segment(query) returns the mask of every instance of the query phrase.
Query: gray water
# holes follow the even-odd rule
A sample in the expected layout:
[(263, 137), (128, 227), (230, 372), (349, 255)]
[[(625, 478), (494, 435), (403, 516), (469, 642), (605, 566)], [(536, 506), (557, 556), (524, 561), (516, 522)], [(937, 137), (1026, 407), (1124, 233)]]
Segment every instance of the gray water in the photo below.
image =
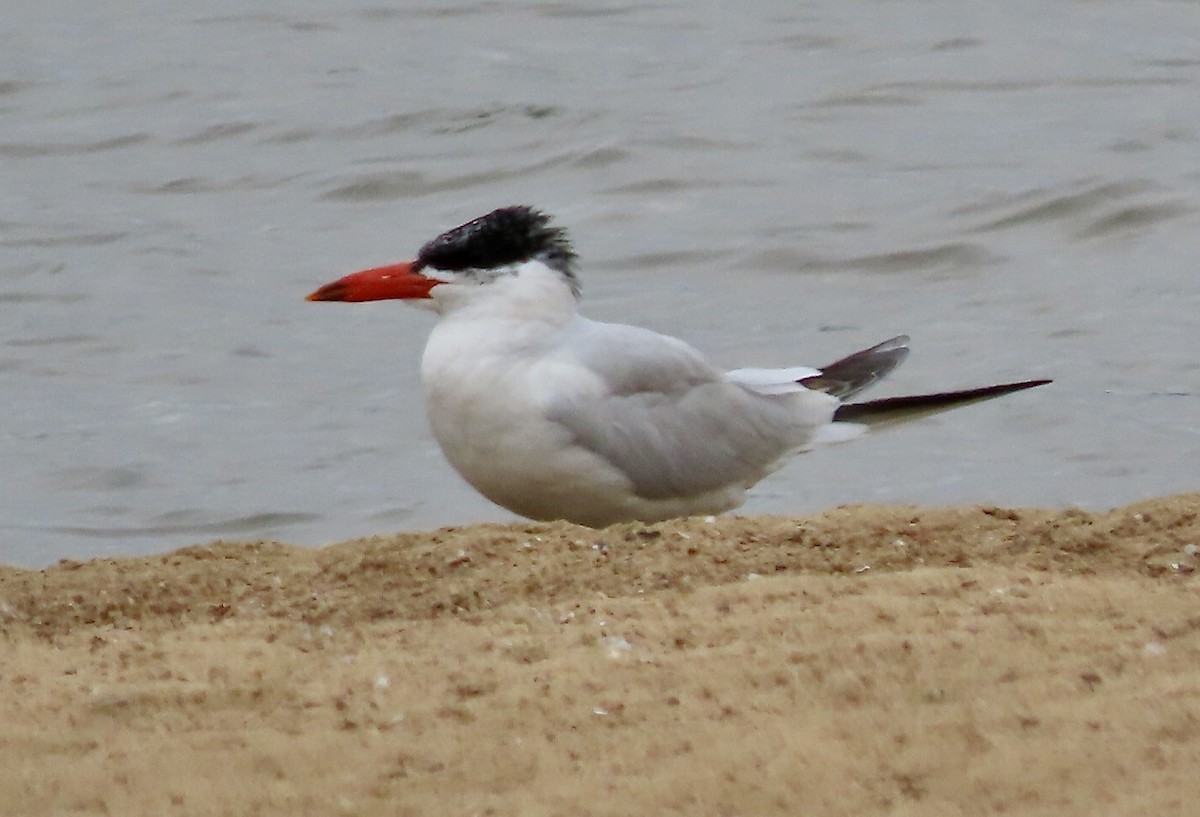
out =
[(1053, 376), (1055, 385), (800, 458), (756, 489), (744, 513), (802, 513), (845, 502), (1107, 506), (1200, 487), (1200, 6), (1193, 2), (756, 2), (362, 3), (327, 0), (183, 3), (5, 0), (0, 50), (0, 563), (40, 566), (60, 558), (143, 553), (219, 538), (278, 538), (299, 544), (513, 517), (476, 496), (443, 461), (426, 428), (416, 369), (432, 316), (393, 303), (347, 306), (303, 302), (311, 288), (357, 268), (405, 259), (437, 232), (506, 203), (537, 204), (571, 229), (583, 262), (586, 310), (593, 317), (637, 323), (687, 338), (723, 366), (820, 364), (903, 331), (913, 335), (914, 353), (878, 395)]

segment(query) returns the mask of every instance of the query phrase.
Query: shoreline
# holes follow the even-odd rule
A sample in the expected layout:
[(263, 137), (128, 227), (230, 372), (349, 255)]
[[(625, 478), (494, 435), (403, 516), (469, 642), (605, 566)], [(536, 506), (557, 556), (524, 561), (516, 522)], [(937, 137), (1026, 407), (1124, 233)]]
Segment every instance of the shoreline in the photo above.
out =
[(153, 556), (58, 563), (40, 570), (0, 567), (0, 631), (8, 654), (3, 670), (0, 796), (15, 813), (333, 814), (460, 813), (528, 814), (715, 813), (797, 814), (979, 813), (1004, 809), (1026, 814), (1169, 813), (1200, 796), (1193, 765), (1200, 743), (1200, 492), (1141, 502), (1109, 511), (845, 506), (805, 517), (723, 517), (593, 530), (562, 524), (492, 524), (358, 540), (312, 549), (272, 542), (217, 542)]

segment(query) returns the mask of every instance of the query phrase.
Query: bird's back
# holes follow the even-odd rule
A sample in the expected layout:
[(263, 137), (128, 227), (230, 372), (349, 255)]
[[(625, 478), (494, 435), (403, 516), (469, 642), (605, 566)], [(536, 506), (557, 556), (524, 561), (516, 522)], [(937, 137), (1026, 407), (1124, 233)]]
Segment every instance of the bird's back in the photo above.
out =
[(449, 461), (485, 496), (518, 513), (536, 518), (567, 518), (592, 524), (718, 512), (740, 504), (746, 489), (775, 469), (785, 456), (808, 443), (814, 429), (828, 423), (838, 403), (833, 397), (804, 389), (785, 395), (765, 395), (727, 378), (684, 342), (637, 327), (595, 322), (577, 315), (563, 326), (537, 334), (527, 324), (473, 323), (463, 332), (445, 333), (441, 324), (431, 337), (423, 366), (431, 426)]

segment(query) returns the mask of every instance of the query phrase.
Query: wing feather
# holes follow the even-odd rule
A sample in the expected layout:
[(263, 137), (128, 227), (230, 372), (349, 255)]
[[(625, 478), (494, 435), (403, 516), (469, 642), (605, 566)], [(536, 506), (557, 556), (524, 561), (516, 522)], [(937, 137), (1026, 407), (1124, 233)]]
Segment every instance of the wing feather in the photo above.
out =
[(569, 357), (596, 377), (595, 388), (557, 397), (546, 408), (546, 417), (568, 431), (575, 443), (606, 460), (630, 480), (638, 496), (648, 499), (684, 498), (732, 485), (750, 486), (772, 471), (786, 454), (808, 443), (814, 428), (828, 423), (837, 405), (836, 398), (814, 391), (773, 395), (764, 394), (726, 378), (684, 342), (634, 327), (594, 324), (585, 332), (576, 332), (552, 357)]

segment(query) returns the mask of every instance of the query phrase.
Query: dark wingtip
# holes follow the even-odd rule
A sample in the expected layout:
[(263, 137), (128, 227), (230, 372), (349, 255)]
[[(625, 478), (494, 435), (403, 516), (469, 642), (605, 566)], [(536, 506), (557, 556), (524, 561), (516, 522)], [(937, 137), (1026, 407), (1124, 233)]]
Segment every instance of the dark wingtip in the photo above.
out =
[(862, 350), (822, 367), (819, 375), (797, 381), (808, 388), (828, 393), (842, 400), (851, 397), (878, 382), (903, 362), (909, 353), (910, 338), (906, 335), (899, 335), (872, 347)]
[(1053, 379), (1032, 379), (1034, 380), (1021, 381), (989, 387), (985, 389), (994, 389), (997, 396), (1004, 394), (1036, 387), (1053, 383)]
[(888, 423), (904, 419), (911, 419), (983, 401), (1051, 383), (1052, 379), (1032, 379), (963, 390), (887, 398), (864, 402), (844, 404), (837, 409), (834, 416), (835, 421), (865, 423), (869, 424)]

